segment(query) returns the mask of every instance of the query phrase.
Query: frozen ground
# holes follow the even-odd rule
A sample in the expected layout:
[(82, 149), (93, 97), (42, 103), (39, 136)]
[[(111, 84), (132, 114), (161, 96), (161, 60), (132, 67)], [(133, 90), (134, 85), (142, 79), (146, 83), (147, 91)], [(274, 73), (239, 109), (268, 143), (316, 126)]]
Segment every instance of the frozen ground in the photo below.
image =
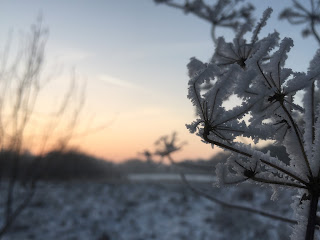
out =
[[(223, 208), (193, 193), (184, 186), (179, 184), (149, 183), (122, 183), (118, 184), (71, 182), (56, 184), (41, 183), (32, 202), (15, 223), (11, 230), (3, 239), (9, 240), (22, 240), (35, 239), (44, 240), (145, 240), (151, 239), (168, 240), (183, 240), (256, 239), (279, 239), (283, 240), (287, 239), (291, 231), (288, 224), (243, 212)], [(290, 194), (281, 194), (279, 200), (275, 202), (270, 201), (270, 192), (266, 189), (244, 185), (241, 190), (233, 189), (216, 189), (209, 191), (216, 197), (232, 202), (275, 212), (279, 215), (291, 217), (291, 210), (289, 205), (291, 201)], [(211, 188), (210, 183), (197, 183), (197, 186)]]

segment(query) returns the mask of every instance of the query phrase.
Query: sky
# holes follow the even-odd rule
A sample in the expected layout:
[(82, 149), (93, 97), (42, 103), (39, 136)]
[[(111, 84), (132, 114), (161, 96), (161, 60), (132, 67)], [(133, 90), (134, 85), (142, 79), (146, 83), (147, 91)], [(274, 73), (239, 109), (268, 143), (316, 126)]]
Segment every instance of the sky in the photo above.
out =
[[(73, 138), (72, 144), (84, 151), (107, 160), (122, 161), (130, 158), (143, 157), (140, 153), (146, 149), (155, 150), (154, 142), (161, 136), (177, 132), (179, 140), (188, 142), (181, 151), (172, 156), (177, 160), (188, 159), (208, 158), (216, 154), (219, 150), (201, 142), (200, 138), (189, 133), (185, 126), (196, 118), (191, 102), (187, 98), (187, 85), (188, 79), (186, 66), (191, 56), (207, 62), (214, 50), (214, 45), (210, 37), (210, 24), (194, 16), (185, 14), (179, 10), (156, 4), (151, 0), (95, 0), (91, 1), (77, 0), (62, 1), (38, 0), (0, 0), (0, 49), (4, 48), (9, 35), (14, 39), (25, 34), (40, 14), (43, 19), (43, 23), (49, 30), (49, 36), (46, 47), (46, 68), (44, 75), (56, 72), (41, 96), (39, 105), (45, 111), (54, 107), (67, 89), (73, 72), (79, 85), (86, 83), (86, 102), (82, 114), (78, 137)], [(268, 5), (275, 8), (272, 17), (260, 36), (265, 36), (277, 29), (283, 37), (288, 36), (294, 38), (295, 46), (289, 56), (288, 65), (297, 71), (304, 71), (317, 48), (317, 43), (312, 39), (303, 40), (300, 35), (301, 26), (292, 26), (285, 22), (279, 22), (277, 18), (279, 11), (289, 4), (290, 0), (284, 1), (267, 0), (269, 1), (253, 1), (256, 5), (256, 17), (260, 18), (262, 12)], [(232, 34), (219, 29), (218, 34), (223, 34), (228, 40), (232, 39)], [(81, 132), (89, 133), (84, 136)]]

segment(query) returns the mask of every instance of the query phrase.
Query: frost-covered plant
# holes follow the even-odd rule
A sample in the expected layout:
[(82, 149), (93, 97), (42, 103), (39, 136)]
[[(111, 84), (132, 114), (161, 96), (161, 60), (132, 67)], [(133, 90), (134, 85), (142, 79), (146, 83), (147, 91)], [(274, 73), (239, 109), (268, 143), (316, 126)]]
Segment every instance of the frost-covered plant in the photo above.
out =
[[(190, 131), (200, 136), (204, 142), (233, 152), (226, 162), (218, 165), (217, 174), (221, 183), (238, 183), (246, 181), (273, 187), (275, 197), (278, 188), (296, 188), (300, 197), (294, 200), (293, 207), (295, 211), (298, 224), (294, 228), (292, 239), (314, 239), (317, 215), (318, 201), (320, 193), (320, 103), (316, 93), (320, 86), (320, 49), (315, 55), (306, 73), (297, 72), (285, 67), (287, 55), (293, 45), (293, 41), (287, 37), (280, 41), (277, 32), (258, 40), (258, 34), (273, 11), (269, 8), (264, 13), (262, 18), (254, 30), (249, 45), (244, 38), (244, 27), (240, 31), (232, 43), (227, 43), (221, 39), (210, 62), (205, 64), (193, 57), (188, 65), (190, 78), (188, 96), (196, 108), (198, 118), (187, 126)], [(290, 164), (286, 164), (276, 157), (271, 157), (269, 153), (263, 153), (252, 146), (241, 143), (239, 137), (252, 138), (253, 144), (266, 139), (277, 145), (284, 145), (290, 158)], [(226, 104), (230, 104), (230, 96), (238, 98), (238, 103), (226, 109)], [(304, 97), (301, 102), (297, 97), (297, 92), (303, 93)], [(202, 86), (209, 83), (210, 87), (204, 90)]]
[(215, 33), (216, 27), (222, 27), (231, 29), (236, 30), (241, 24), (245, 23), (249, 24), (253, 21), (252, 16), (252, 12), (254, 9), (253, 5), (249, 3), (241, 4), (242, 0), (218, 0), (214, 2), (210, 1), (200, 0), (186, 0), (182, 3), (177, 0), (153, 0), (157, 3), (165, 4), (171, 7), (177, 8), (182, 10), (186, 13), (191, 13), (202, 19), (203, 19), (211, 23), (212, 28), (211, 30), (212, 40), (216, 41)]
[(167, 135), (160, 137), (155, 143), (158, 147), (154, 154), (159, 156), (161, 157), (165, 157), (170, 155), (172, 153), (181, 150), (181, 148), (187, 143), (185, 142), (177, 143), (177, 133), (175, 132), (173, 132), (171, 136), (171, 138)]
[(310, 9), (307, 9), (309, 8), (305, 6), (305, 1), (301, 2), (301, 3), (296, 0), (292, 0), (293, 4), (293, 7), (284, 9), (281, 13), (279, 17), (279, 19), (287, 19), (291, 24), (296, 25), (300, 24), (304, 24), (308, 25), (302, 30), (302, 35), (305, 37), (309, 37), (307, 36), (313, 35), (320, 44), (320, 38), (319, 34), (316, 29), (316, 25), (320, 24), (320, 1), (318, 0), (310, 0)]
[[(251, 26), (247, 23), (242, 25), (232, 43), (227, 43), (223, 37), (219, 37), (217, 42), (217, 46), (212, 60), (219, 66), (232, 64), (236, 63), (244, 69), (246, 65), (245, 62), (258, 50), (258, 46), (260, 46), (259, 41), (258, 35), (263, 27), (265, 26), (266, 22), (270, 15), (272, 11), (267, 11), (266, 13), (257, 25), (253, 31), (250, 43), (248, 43), (244, 36), (247, 32), (251, 30)], [(279, 34), (276, 32), (267, 38), (260, 41), (264, 41), (268, 40), (269, 44), (269, 47), (272, 47), (278, 39)], [(265, 46), (268, 47), (268, 45)]]

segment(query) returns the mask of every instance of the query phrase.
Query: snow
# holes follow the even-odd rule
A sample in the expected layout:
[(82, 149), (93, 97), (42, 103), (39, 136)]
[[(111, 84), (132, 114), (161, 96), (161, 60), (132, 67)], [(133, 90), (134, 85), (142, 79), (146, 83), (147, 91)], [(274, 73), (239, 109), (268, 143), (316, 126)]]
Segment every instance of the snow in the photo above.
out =
[[(142, 182), (140, 181), (147, 182), (145, 181), (151, 182), (149, 181), (155, 182), (164, 181), (168, 182), (173, 181), (178, 182), (176, 181), (181, 181), (181, 178), (179, 174), (164, 174), (144, 173), (146, 174), (141, 173), (143, 174), (129, 174), (128, 179), (131, 181)], [(185, 177), (189, 180), (187, 181), (198, 182), (207, 182), (214, 181), (215, 177), (211, 174), (212, 175), (196, 174), (186, 174)]]
[[(178, 183), (150, 182), (133, 182), (112, 183), (94, 182), (40, 183), (35, 196), (31, 203), (17, 220), (9, 233), (5, 235), (4, 240), (52, 239), (67, 240), (73, 239), (82, 240), (94, 239), (99, 240), (142, 240), (155, 239), (159, 240), (178, 239), (214, 240), (225, 239), (279, 239), (283, 240), (288, 239), (291, 231), (290, 224), (280, 222), (256, 215), (231, 209), (226, 209), (192, 192), (184, 185)], [(216, 197), (226, 201), (274, 212), (282, 216), (292, 217), (292, 211), (289, 205), (292, 193), (280, 193), (277, 204), (269, 200), (271, 194), (268, 189), (246, 184), (242, 184), (234, 188), (212, 188), (212, 182), (192, 182), (194, 186), (205, 188)]]

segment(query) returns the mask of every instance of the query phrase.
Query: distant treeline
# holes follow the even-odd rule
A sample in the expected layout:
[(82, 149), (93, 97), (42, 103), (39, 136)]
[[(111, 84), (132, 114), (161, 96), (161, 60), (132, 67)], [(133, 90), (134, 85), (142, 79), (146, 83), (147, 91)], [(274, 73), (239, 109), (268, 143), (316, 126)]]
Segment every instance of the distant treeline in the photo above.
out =
[(17, 178), (23, 181), (32, 179), (43, 180), (61, 180), (84, 179), (109, 179), (122, 178), (123, 176), (113, 163), (100, 159), (96, 158), (80, 152), (71, 150), (66, 152), (54, 151), (50, 152), (43, 156), (35, 156), (28, 153), (23, 154), (19, 154), (9, 151), (0, 151), (0, 178), (10, 178), (14, 172), (14, 168), (17, 168)]
[[(229, 157), (229, 153), (225, 152), (220, 153), (209, 159), (185, 160), (173, 165), (156, 162), (151, 160), (147, 161), (143, 161), (139, 159), (133, 159), (117, 164), (101, 159), (96, 158), (87, 154), (73, 150), (63, 152), (57, 151), (50, 152), (43, 156), (35, 156), (29, 153), (19, 154), (9, 151), (0, 151), (0, 178), (10, 178), (14, 172), (14, 168), (17, 167), (17, 178), (23, 181), (27, 181), (31, 179), (52, 180), (94, 179), (109, 180), (124, 180), (129, 173), (176, 173), (179, 171), (186, 173), (205, 173), (214, 174), (214, 170), (217, 163), (224, 161)], [(272, 156), (276, 156), (284, 162), (288, 164), (288, 156), (284, 148), (270, 145), (262, 149), (263, 152), (270, 151)]]

